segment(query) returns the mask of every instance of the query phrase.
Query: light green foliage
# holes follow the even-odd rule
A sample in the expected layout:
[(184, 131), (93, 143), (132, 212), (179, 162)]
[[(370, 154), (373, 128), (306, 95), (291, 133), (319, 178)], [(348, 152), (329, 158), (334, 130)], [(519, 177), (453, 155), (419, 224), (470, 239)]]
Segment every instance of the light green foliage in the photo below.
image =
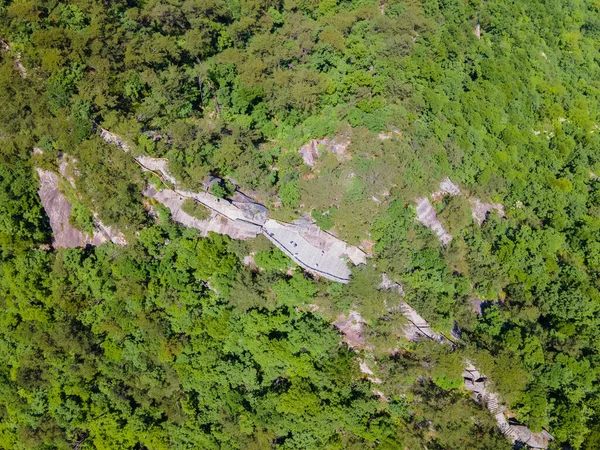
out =
[(284, 270), (290, 265), (290, 261), (288, 257), (280, 250), (276, 248), (271, 248), (270, 250), (262, 251), (253, 256), (258, 266), (266, 270)]
[(182, 210), (188, 214), (200, 220), (204, 220), (210, 217), (210, 211), (206, 207), (192, 199), (187, 198), (189, 199), (185, 199), (181, 207)]
[(314, 209), (311, 211), (311, 215), (314, 220), (319, 227), (323, 230), (327, 230), (333, 227), (334, 222), (331, 216), (337, 208), (331, 208), (327, 211), (322, 211), (318, 209)]
[(76, 179), (76, 188), (78, 193), (82, 195), (82, 202), (85, 207), (98, 213), (103, 222), (109, 225), (113, 225), (125, 232), (136, 228), (146, 221), (146, 213), (142, 204), (142, 197), (141, 192), (143, 188), (142, 176), (137, 165), (119, 149), (105, 143), (100, 139), (96, 138), (82, 142), (79, 148), (73, 151), (73, 155), (79, 161), (84, 160), (85, 164), (77, 163), (78, 175)]
[(279, 191), (279, 196), (284, 206), (291, 208), (298, 207), (300, 202), (300, 193), (298, 185), (296, 181), (290, 181), (281, 185)]
[(220, 181), (213, 183), (210, 188), (212, 194), (220, 198), (229, 198), (234, 194), (235, 190), (235, 186), (230, 182), (226, 180), (220, 180)]
[(93, 215), (79, 202), (72, 202), (71, 214), (69, 218), (69, 223), (76, 228), (85, 232), (90, 235), (94, 232), (95, 229)]

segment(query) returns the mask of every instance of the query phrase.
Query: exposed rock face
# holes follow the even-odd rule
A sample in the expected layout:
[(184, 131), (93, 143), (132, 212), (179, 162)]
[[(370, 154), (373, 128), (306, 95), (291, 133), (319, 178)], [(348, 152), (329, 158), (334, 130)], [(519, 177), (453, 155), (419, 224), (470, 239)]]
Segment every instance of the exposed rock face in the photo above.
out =
[(299, 150), (305, 164), (311, 167), (315, 167), (316, 161), (320, 156), (319, 146), (322, 146), (327, 151), (334, 153), (339, 156), (344, 155), (350, 143), (350, 141), (342, 137), (315, 139), (302, 146)]
[(382, 280), (380, 284), (379, 285), (379, 289), (384, 290), (386, 290), (398, 293), (402, 296), (404, 296), (404, 292), (402, 287), (400, 284), (393, 281), (388, 277), (386, 273), (382, 273)]
[(334, 281), (349, 283), (351, 272), (347, 264), (349, 260), (356, 265), (366, 263), (366, 255), (358, 248), (347, 244), (334, 236), (321, 230), (317, 225), (304, 221), (297, 221), (293, 223), (282, 223), (269, 218), (264, 225), (264, 234), (273, 244), (279, 248), (289, 257), (306, 270)]
[(482, 309), (485, 302), (479, 298), (475, 297), (470, 302), (472, 311), (478, 315), (482, 314)]
[(446, 343), (451, 344), (451, 342), (443, 335), (432, 330), (428, 322), (419, 315), (418, 312), (407, 303), (403, 302), (401, 305), (403, 315), (408, 319), (408, 323), (405, 327), (404, 333), (406, 338), (411, 341), (417, 340), (421, 337), (425, 337), (436, 341), (440, 343)]
[(265, 223), (268, 215), (268, 209), (262, 204), (257, 202), (251, 198), (239, 191), (236, 191), (232, 199), (232, 204), (243, 211), (247, 215), (252, 218), (253, 221), (257, 223)]
[(472, 217), (478, 224), (480, 226), (484, 223), (487, 218), (488, 214), (493, 210), (497, 211), (503, 218), (505, 216), (504, 207), (501, 203), (484, 203), (480, 200), (476, 198), (470, 198), (469, 200), (472, 206)]
[(448, 178), (446, 178), (440, 182), (440, 187), (439, 191), (433, 192), (431, 195), (432, 200), (436, 201), (446, 195), (461, 196), (462, 194), (459, 187)]
[(317, 140), (312, 140), (307, 144), (299, 148), (299, 153), (300, 153), (305, 164), (311, 167), (311, 168), (315, 166), (316, 162), (315, 161), (320, 157), (320, 153), (317, 147)]
[(128, 144), (119, 136), (105, 129), (98, 127), (100, 137), (108, 143), (115, 145), (120, 148), (129, 153), (130, 149)]
[(167, 207), (171, 210), (172, 218), (176, 221), (187, 227), (194, 228), (200, 230), (202, 236), (207, 236), (209, 232), (213, 232), (227, 235), (235, 239), (248, 239), (256, 237), (262, 230), (261, 226), (241, 220), (230, 220), (213, 210), (209, 219), (203, 220), (198, 219), (184, 212), (181, 208), (186, 198), (172, 190), (164, 190), (157, 192), (153, 187), (149, 186), (143, 193), (147, 197), (155, 199)]
[(436, 212), (430, 202), (428, 198), (425, 197), (421, 198), (417, 198), (417, 220), (430, 229), (437, 235), (441, 242), (445, 245), (449, 244), (452, 240), (452, 236), (446, 231), (440, 221), (438, 220)]
[(53, 246), (56, 248), (66, 248), (83, 247), (89, 244), (94, 245), (99, 245), (107, 240), (103, 233), (97, 231), (91, 238), (87, 235), (71, 226), (69, 222), (69, 218), (71, 214), (71, 204), (58, 188), (59, 177), (53, 172), (37, 168), (37, 170), (40, 180), (40, 187), (38, 191), (42, 204), (49, 218), (50, 224), (53, 231)]
[(362, 348), (365, 342), (362, 334), (364, 321), (358, 312), (351, 310), (348, 315), (348, 317), (343, 316), (339, 316), (337, 321), (332, 324), (344, 335), (344, 341), (352, 348)]
[[(14, 58), (14, 62), (15, 66), (19, 72), (20, 76), (23, 78), (27, 78), (28, 74), (26, 69), (23, 65), (21, 61), (21, 55), (20, 53), (16, 53)], [(11, 49), (10, 45), (6, 42), (4, 41), (0, 41), (0, 48), (4, 51), (10, 51)]]
[(105, 225), (100, 219), (97, 213), (93, 213), (94, 220), (94, 224), (96, 228), (98, 233), (100, 233), (108, 240), (117, 245), (122, 246), (127, 245), (127, 242), (122, 232), (118, 230), (113, 227)]
[(161, 174), (164, 179), (170, 183), (171, 187), (175, 187), (177, 183), (176, 179), (169, 174), (168, 169), (168, 160), (163, 158), (154, 158), (146, 156), (139, 156), (134, 159), (142, 166), (143, 170), (148, 170), (156, 172)]
[[(452, 240), (452, 236), (447, 232), (437, 218), (436, 213), (427, 197), (416, 198), (417, 206), (417, 220), (436, 233), (442, 243), (446, 245)], [(470, 197), (468, 199), (471, 204), (471, 210), (473, 219), (481, 226), (491, 211), (496, 210), (501, 216), (505, 216), (503, 205), (498, 203), (483, 203), (479, 198)], [(441, 181), (439, 190), (434, 192), (430, 195), (432, 201), (436, 201), (442, 199), (445, 195), (458, 196), (463, 195), (459, 187), (448, 178)]]
[[(305, 221), (297, 221), (293, 223), (283, 223), (268, 218), (268, 208), (237, 190), (232, 201), (221, 199), (207, 192), (194, 192), (175, 189), (167, 189), (157, 192), (154, 188), (148, 187), (143, 194), (155, 199), (170, 209), (174, 220), (186, 226), (199, 229), (204, 237), (210, 232), (225, 234), (236, 239), (250, 239), (262, 233), (295, 262), (306, 270), (332, 280), (345, 283), (349, 281), (351, 272), (348, 266), (348, 260), (356, 264), (364, 264), (367, 256), (358, 248), (350, 245), (323, 231), (313, 223)], [(143, 169), (153, 171), (176, 187), (176, 180), (172, 178), (168, 171), (168, 161), (144, 156), (135, 158)], [(194, 199), (212, 211), (212, 216), (206, 220), (199, 220), (180, 210), (185, 198)]]
[[(123, 246), (127, 245), (126, 239), (122, 232), (112, 227), (105, 225), (100, 219), (99, 215), (93, 211), (94, 225), (96, 228), (95, 234), (101, 235), (104, 239), (112, 242), (117, 245)], [(79, 173), (75, 166), (77, 161), (73, 158), (65, 154), (60, 156), (59, 163), (59, 172), (62, 177), (67, 180), (74, 189), (76, 189), (76, 184), (74, 176), (79, 176)], [(91, 244), (95, 246), (99, 244)]]
[[(451, 342), (443, 335), (432, 330), (430, 326), (426, 320), (418, 314), (419, 313), (406, 302), (401, 302), (399, 307), (402, 314), (406, 317), (408, 321), (404, 328), (403, 334), (408, 341), (416, 341), (423, 337), (432, 339), (438, 342), (451, 344)], [(398, 293), (402, 297), (404, 297), (404, 292), (403, 288), (400, 284), (393, 281), (383, 272), (381, 282), (379, 285), (379, 289)]]
[(548, 431), (544, 430), (538, 433), (533, 433), (526, 427), (522, 425), (516, 425), (512, 424), (510, 426), (513, 432), (516, 436), (516, 441), (525, 444), (528, 448), (535, 449), (546, 449), (549, 445), (550, 442), (554, 440), (554, 438)]
[(250, 254), (245, 256), (243, 260), (243, 265), (246, 266), (256, 266), (256, 263), (253, 256), (254, 256), (252, 253)]

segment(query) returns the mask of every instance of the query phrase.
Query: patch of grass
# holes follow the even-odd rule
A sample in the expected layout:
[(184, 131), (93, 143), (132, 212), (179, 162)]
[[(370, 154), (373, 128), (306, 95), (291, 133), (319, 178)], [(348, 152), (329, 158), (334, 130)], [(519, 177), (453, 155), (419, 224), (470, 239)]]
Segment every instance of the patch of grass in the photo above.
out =
[(200, 220), (207, 220), (210, 216), (210, 211), (206, 207), (192, 199), (186, 199), (183, 203), (181, 209), (186, 213)]

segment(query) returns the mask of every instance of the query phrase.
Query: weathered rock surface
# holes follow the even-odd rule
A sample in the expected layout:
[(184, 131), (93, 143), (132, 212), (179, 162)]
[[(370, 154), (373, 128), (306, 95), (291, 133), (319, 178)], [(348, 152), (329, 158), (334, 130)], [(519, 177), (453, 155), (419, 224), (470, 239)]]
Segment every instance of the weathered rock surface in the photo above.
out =
[[(100, 219), (99, 215), (93, 211), (94, 225), (96, 229), (96, 234), (102, 235), (105, 239), (110, 241), (117, 245), (124, 246), (128, 244), (122, 232), (113, 227), (105, 225)], [(62, 177), (69, 182), (72, 187), (76, 190), (75, 176), (79, 176), (79, 173), (76, 167), (76, 160), (65, 154), (61, 154), (59, 161), (59, 172)]]
[(440, 183), (440, 187), (438, 191), (432, 193), (431, 196), (432, 200), (437, 200), (444, 196), (444, 195), (461, 196), (462, 194), (459, 187), (448, 178), (444, 178)]
[(120, 148), (127, 152), (131, 150), (128, 144), (119, 136), (105, 129), (98, 127), (99, 135), (105, 142), (115, 145)]
[(417, 206), (417, 220), (430, 229), (437, 235), (441, 242), (445, 245), (449, 244), (452, 240), (452, 236), (446, 231), (440, 221), (438, 220), (436, 212), (427, 197), (416, 198)]
[(497, 211), (499, 215), (503, 217), (505, 216), (504, 207), (501, 203), (483, 203), (480, 199), (476, 198), (470, 198), (469, 201), (471, 202), (472, 214), (473, 219), (477, 222), (480, 227), (483, 224), (487, 218), (488, 214), (493, 210)]
[[(452, 236), (446, 231), (441, 223), (437, 218), (437, 215), (431, 203), (427, 197), (416, 198), (417, 206), (417, 220), (436, 233), (441, 242), (445, 245), (452, 241)], [(501, 216), (505, 216), (503, 205), (498, 203), (483, 203), (479, 198), (469, 197), (468, 199), (471, 204), (471, 210), (473, 219), (481, 226), (491, 211), (496, 210)], [(448, 177), (441, 181), (439, 190), (430, 194), (431, 200), (435, 202), (447, 195), (456, 196), (462, 196), (463, 194), (458, 185), (452, 182)]]
[(268, 209), (262, 204), (255, 201), (255, 200), (239, 191), (236, 191), (232, 199), (232, 204), (244, 212), (253, 222), (258, 223), (262, 223), (264, 224), (267, 219), (268, 213)]
[(349, 260), (356, 265), (366, 263), (366, 255), (358, 248), (347, 244), (343, 241), (324, 231), (314, 224), (303, 221), (292, 223), (284, 223), (271, 219), (267, 219), (264, 225), (264, 235), (275, 245), (299, 265), (309, 271), (334, 281), (345, 283), (349, 282), (351, 272), (347, 264)]
[(107, 240), (103, 233), (97, 232), (91, 237), (71, 226), (69, 222), (69, 218), (71, 214), (71, 204), (67, 199), (60, 191), (58, 186), (59, 178), (54, 172), (37, 168), (37, 172), (40, 180), (40, 187), (38, 191), (42, 204), (48, 216), (53, 233), (53, 246), (56, 248), (66, 248), (83, 247), (87, 245), (99, 245)]
[[(176, 189), (172, 190), (168, 189), (158, 192), (152, 188), (147, 188), (144, 194), (162, 203), (171, 210), (173, 219), (184, 225), (201, 230), (204, 236), (211, 231), (227, 235), (237, 239), (249, 239), (261, 232), (289, 257), (306, 270), (332, 280), (345, 283), (349, 281), (351, 272), (347, 265), (348, 260), (357, 265), (366, 263), (366, 255), (358, 248), (347, 244), (310, 222), (301, 220), (290, 224), (267, 219), (268, 211), (266, 207), (237, 190), (232, 201), (221, 199), (207, 192), (193, 192)], [(192, 217), (181, 210), (181, 206), (186, 198), (194, 199), (213, 211), (213, 215), (210, 219), (201, 221)], [(137, 157), (138, 162), (146, 170), (151, 170), (166, 178), (170, 177), (166, 160), (147, 157)], [(171, 185), (176, 185), (174, 178)]]
[(261, 226), (242, 220), (231, 220), (212, 210), (210, 218), (203, 220), (198, 219), (184, 212), (181, 208), (186, 198), (172, 190), (168, 190), (156, 191), (152, 186), (148, 186), (143, 193), (146, 197), (153, 198), (170, 209), (173, 220), (187, 227), (194, 228), (200, 230), (202, 236), (207, 236), (209, 232), (213, 232), (227, 235), (235, 239), (241, 239), (241, 240), (253, 238), (262, 232)]
[(170, 187), (176, 187), (177, 183), (176, 179), (169, 174), (168, 169), (168, 160), (163, 158), (156, 158), (145, 156), (139, 156), (134, 159), (142, 166), (143, 170), (148, 170), (156, 172), (162, 175), (165, 180), (170, 183)]
[(365, 342), (362, 334), (364, 322), (361, 316), (357, 311), (351, 310), (347, 317), (342, 315), (333, 324), (344, 336), (343, 340), (352, 348), (363, 348)]
[(331, 152), (339, 156), (344, 155), (350, 143), (350, 141), (340, 136), (333, 138), (313, 139), (306, 144), (299, 148), (299, 152), (301, 155), (305, 164), (311, 167), (315, 166), (317, 159), (321, 156), (319, 148), (320, 146), (326, 151)]
[(100, 219), (97, 213), (93, 213), (94, 220), (94, 224), (98, 232), (102, 234), (106, 239), (117, 245), (122, 246), (128, 245), (125, 237), (121, 231), (113, 227), (105, 225)]
[(403, 302), (401, 305), (403, 315), (408, 319), (408, 323), (404, 329), (404, 334), (407, 339), (411, 341), (415, 341), (422, 337), (425, 337), (436, 341), (440, 343), (450, 343), (450, 341), (443, 335), (432, 330), (428, 322), (419, 315), (418, 312), (407, 303)]

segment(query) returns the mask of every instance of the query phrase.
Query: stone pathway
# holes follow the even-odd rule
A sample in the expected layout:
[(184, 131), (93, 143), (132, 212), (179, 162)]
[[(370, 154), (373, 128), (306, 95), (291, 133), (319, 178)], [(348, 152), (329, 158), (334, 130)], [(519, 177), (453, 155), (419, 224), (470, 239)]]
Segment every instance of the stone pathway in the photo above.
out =
[[(168, 173), (168, 160), (139, 155), (136, 160), (143, 170), (154, 172), (167, 184), (171, 184), (172, 188), (157, 191), (152, 186), (146, 189), (143, 195), (155, 199), (170, 209), (173, 219), (187, 226), (201, 230), (204, 236), (211, 232), (226, 234), (236, 239), (249, 239), (262, 233), (289, 257), (305, 269), (328, 279), (344, 283), (349, 282), (351, 272), (347, 265), (349, 261), (356, 265), (366, 263), (366, 254), (356, 247), (351, 246), (309, 222), (301, 221), (286, 223), (267, 218), (268, 211), (265, 207), (241, 193), (235, 201), (220, 199), (207, 192), (196, 192), (177, 190), (177, 181)], [(97, 245), (107, 239), (101, 232), (96, 233), (91, 241), (87, 243), (85, 235), (68, 224), (71, 205), (58, 188), (58, 176), (52, 172), (37, 169), (40, 177), (40, 197), (51, 222), (56, 246), (77, 243)], [(501, 406), (498, 394), (486, 391), (486, 378), (468, 361), (464, 374), (465, 388), (473, 392), (476, 399), (486, 405), (495, 418), (501, 430), (513, 443), (522, 442), (533, 448), (546, 448), (553, 438), (548, 432), (534, 433), (524, 426), (509, 424), (505, 416), (506, 408)], [(432, 330), (429, 324), (407, 302), (402, 302), (400, 308), (409, 321), (404, 332), (406, 339), (413, 341), (425, 337), (443, 344), (453, 344), (445, 336)], [(425, 197), (417, 199), (418, 220), (433, 230), (445, 245), (452, 240), (439, 221), (429, 199)], [(362, 317), (353, 310), (347, 319), (342, 318), (333, 324), (349, 339), (349, 345), (360, 346), (364, 344), (362, 337)], [(212, 214), (209, 219), (199, 220), (182, 211), (181, 207), (186, 198), (194, 199), (211, 210)], [(472, 199), (478, 207), (478, 214), (473, 210), (473, 216), (481, 225), (480, 217), (485, 216), (491, 207), (503, 213), (502, 205), (481, 203), (478, 199)], [(98, 127), (102, 138), (107, 142), (129, 151), (127, 144), (117, 135)], [(440, 191), (431, 195), (462, 195), (457, 186), (447, 179), (440, 182)], [(384, 273), (380, 288), (394, 290), (403, 296), (402, 286), (388, 279)], [(361, 360), (361, 372), (371, 376), (375, 375), (365, 362)], [(385, 401), (385, 395), (377, 390), (378, 395)]]
[(329, 234), (321, 230), (314, 224), (283, 223), (269, 218), (264, 224), (263, 233), (269, 240), (299, 265), (305, 269), (331, 280), (345, 283), (349, 283), (351, 271), (346, 264), (350, 261), (356, 265), (366, 263), (366, 255), (356, 247), (351, 246)]
[(546, 430), (538, 433), (534, 433), (525, 426), (510, 423), (507, 418), (508, 409), (501, 404), (499, 394), (488, 390), (488, 378), (484, 375), (468, 360), (466, 367), (463, 373), (464, 387), (473, 393), (473, 398), (479, 403), (486, 406), (495, 419), (501, 432), (513, 443), (525, 444), (528, 448), (537, 449), (546, 449), (550, 441), (554, 440), (553, 436)]
[[(201, 230), (204, 237), (210, 232), (226, 234), (235, 239), (250, 239), (261, 233), (295, 262), (306, 270), (330, 280), (345, 283), (350, 281), (351, 271), (348, 267), (348, 261), (357, 265), (366, 263), (366, 255), (359, 248), (350, 245), (321, 229), (313, 223), (302, 221), (287, 223), (267, 218), (268, 212), (266, 207), (242, 193), (238, 193), (232, 201), (218, 198), (208, 192), (194, 192), (178, 189), (177, 182), (168, 172), (168, 160), (145, 156), (140, 156), (135, 159), (143, 170), (157, 174), (172, 189), (164, 189), (159, 192), (152, 188), (145, 189), (144, 195), (155, 199), (170, 209), (174, 220), (184, 225)], [(181, 210), (181, 206), (186, 198), (190, 198), (200, 203), (213, 212), (211, 218), (204, 220), (198, 220)], [(110, 142), (125, 144), (112, 134), (104, 134)]]
[[(495, 419), (501, 432), (513, 443), (525, 443), (532, 448), (546, 449), (553, 437), (545, 430), (540, 433), (532, 433), (527, 427), (520, 425), (510, 425), (506, 416), (507, 408), (501, 405), (501, 400), (499, 394), (488, 390), (487, 377), (483, 375), (474, 367), (470, 361), (466, 361), (466, 366), (463, 375), (465, 389), (473, 392), (476, 401), (486, 406)], [(410, 341), (416, 341), (424, 337), (434, 340), (442, 344), (453, 345), (455, 344), (440, 333), (433, 331), (427, 321), (423, 318), (411, 307), (405, 302), (401, 302), (402, 311), (409, 321), (404, 330), (405, 338)], [(390, 280), (387, 276), (383, 273), (380, 288), (395, 291), (404, 296), (401, 285)], [(359, 323), (361, 330), (353, 330), (354, 334), (360, 337), (362, 330), (362, 323)]]

